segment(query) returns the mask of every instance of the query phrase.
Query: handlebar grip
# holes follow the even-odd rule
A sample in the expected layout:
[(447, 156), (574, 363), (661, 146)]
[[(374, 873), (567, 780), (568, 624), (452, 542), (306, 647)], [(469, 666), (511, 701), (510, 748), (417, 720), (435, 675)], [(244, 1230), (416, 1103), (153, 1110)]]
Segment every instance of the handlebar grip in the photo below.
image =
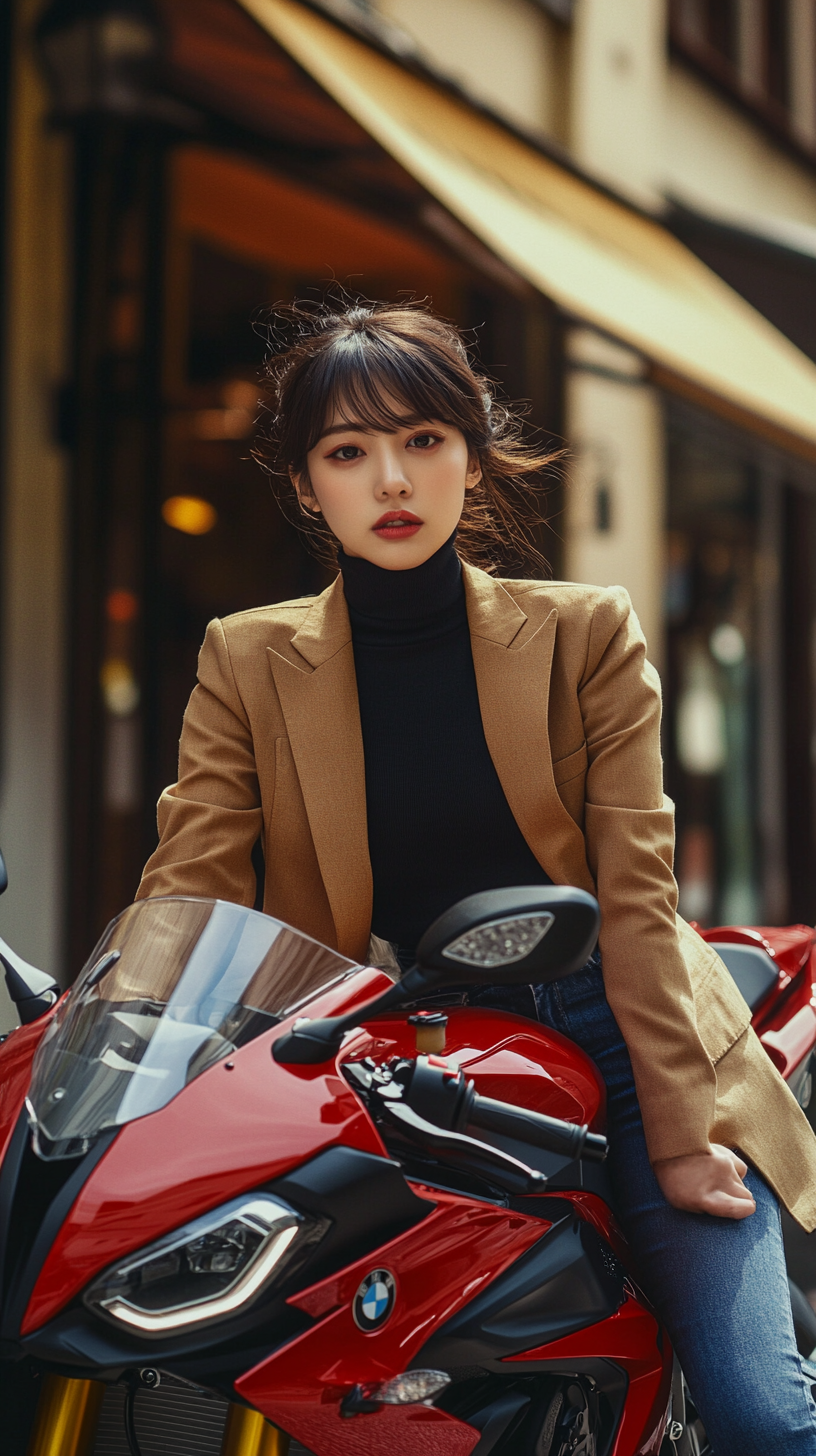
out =
[(587, 1132), (580, 1157), (586, 1160), (599, 1163), (605, 1161), (608, 1153), (608, 1142), (606, 1136)]
[(470, 1125), (517, 1139), (571, 1159), (581, 1158), (601, 1163), (607, 1155), (607, 1141), (605, 1137), (589, 1132), (588, 1127), (574, 1124), (476, 1094), (468, 1108), (467, 1120)]

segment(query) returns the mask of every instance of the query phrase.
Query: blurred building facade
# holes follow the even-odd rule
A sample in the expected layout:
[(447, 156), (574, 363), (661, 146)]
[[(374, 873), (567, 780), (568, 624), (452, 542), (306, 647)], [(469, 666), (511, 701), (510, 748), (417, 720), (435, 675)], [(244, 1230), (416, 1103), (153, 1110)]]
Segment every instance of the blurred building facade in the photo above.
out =
[[(367, 66), (398, 66), (420, 101), (436, 95), (532, 165), (537, 157), (586, 230), (592, 205), (615, 213), (618, 236), (666, 239), (691, 295), (711, 269), (714, 308), (724, 279), (756, 348), (779, 348), (773, 325), (800, 351), (788, 364), (816, 394), (816, 0), (561, 0), (246, 0), (19, 0), (10, 12), (4, 257), (0, 838), (12, 880), (0, 909), (1, 932), (32, 960), (73, 976), (108, 918), (130, 899), (155, 838), (154, 799), (173, 774), (179, 727), (205, 625), (212, 616), (320, 589), (328, 579), (278, 512), (251, 453), (266, 309), (278, 299), (323, 292), (331, 279), (370, 297), (422, 296), (475, 332), (481, 359), (511, 397), (528, 400), (531, 423), (570, 446), (567, 486), (552, 489), (552, 526), (543, 545), (557, 575), (629, 588), (665, 682), (667, 788), (678, 804), (678, 870), (684, 912), (702, 921), (816, 919), (816, 419), (797, 428), (759, 387), (750, 408), (711, 379), (701, 340), (699, 368), (669, 367), (634, 325), (600, 326), (597, 312), (566, 303), (553, 253), (545, 265), (499, 244), (429, 179), (427, 159), (408, 157)], [(633, 243), (645, 288), (652, 265), (648, 246)], [(449, 142), (438, 126), (436, 166)]]

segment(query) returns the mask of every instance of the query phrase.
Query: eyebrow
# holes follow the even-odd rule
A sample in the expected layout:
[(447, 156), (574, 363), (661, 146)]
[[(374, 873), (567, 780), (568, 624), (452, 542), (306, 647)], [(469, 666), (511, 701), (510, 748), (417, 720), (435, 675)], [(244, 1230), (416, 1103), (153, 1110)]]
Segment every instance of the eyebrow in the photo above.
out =
[(426, 421), (404, 420), (399, 426), (389, 429), (385, 427), (351, 421), (343, 421), (324, 430), (315, 442), (315, 446), (329, 436), (350, 431), (355, 431), (367, 434), (382, 433), (397, 434), (397, 428), (409, 428), (418, 427)]
[[(363, 433), (377, 433), (372, 427), (360, 422), (343, 421), (324, 430), (318, 438), (318, 443), (329, 436), (350, 431), (355, 431)], [(392, 431), (385, 431), (388, 433), (395, 433)]]

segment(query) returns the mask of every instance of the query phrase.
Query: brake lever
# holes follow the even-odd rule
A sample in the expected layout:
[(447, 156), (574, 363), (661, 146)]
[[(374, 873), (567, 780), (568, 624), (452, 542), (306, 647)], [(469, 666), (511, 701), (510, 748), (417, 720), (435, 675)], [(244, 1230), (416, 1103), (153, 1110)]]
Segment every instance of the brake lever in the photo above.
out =
[(384, 1097), (379, 1100), (379, 1111), (412, 1141), (424, 1147), (431, 1147), (474, 1171), (490, 1177), (500, 1187), (510, 1193), (541, 1193), (547, 1188), (548, 1178), (510, 1155), (466, 1135), (444, 1129), (426, 1120), (402, 1102)]

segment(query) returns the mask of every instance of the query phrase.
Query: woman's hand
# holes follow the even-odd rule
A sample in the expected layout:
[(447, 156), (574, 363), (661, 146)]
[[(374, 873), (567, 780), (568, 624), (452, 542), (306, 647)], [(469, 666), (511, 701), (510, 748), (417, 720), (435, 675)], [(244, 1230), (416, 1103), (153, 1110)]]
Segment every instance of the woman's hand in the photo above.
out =
[(742, 1181), (748, 1170), (746, 1163), (734, 1152), (720, 1144), (711, 1144), (708, 1153), (692, 1154), (659, 1161), (654, 1164), (654, 1171), (664, 1196), (672, 1206), (689, 1212), (710, 1214), (725, 1218), (742, 1219), (751, 1215), (756, 1207), (754, 1197)]

